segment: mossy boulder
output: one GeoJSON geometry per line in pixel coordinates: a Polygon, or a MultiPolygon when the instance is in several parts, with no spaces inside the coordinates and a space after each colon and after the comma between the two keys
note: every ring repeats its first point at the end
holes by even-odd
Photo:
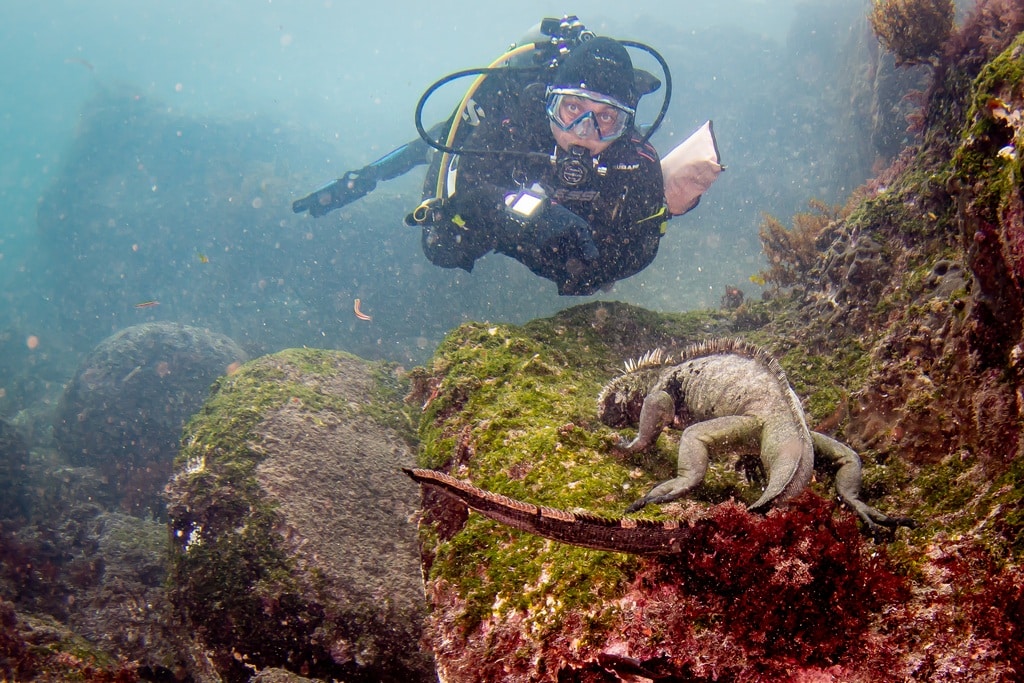
{"type": "MultiPolygon", "coordinates": [[[[763,516],[749,514],[742,504],[756,499],[761,489],[739,472],[736,460],[719,459],[695,499],[644,512],[647,517],[681,519],[693,528],[694,543],[678,556],[655,559],[564,545],[513,530],[464,510],[441,494],[426,496],[421,536],[432,612],[429,631],[442,678],[447,681],[613,680],[625,673],[669,680],[778,680],[797,673],[822,676],[827,669],[867,678],[884,673],[889,662],[869,656],[870,633],[886,610],[905,599],[907,586],[883,551],[862,538],[854,518],[818,493],[809,491],[784,508],[763,516]]],[[[615,517],[658,480],[674,474],[675,436],[663,436],[653,455],[625,459],[612,447],[616,434],[597,420],[595,399],[602,383],[617,373],[623,360],[657,346],[677,347],[701,338],[740,333],[752,317],[752,310],[665,316],[625,304],[599,303],[580,306],[523,326],[467,324],[450,333],[430,365],[415,374],[413,395],[422,407],[420,465],[444,470],[485,489],[533,503],[615,517]]]]}
{"type": "Polygon", "coordinates": [[[1024,313],[1024,154],[1024,50],[1024,34],[1020,34],[1007,49],[985,65],[975,80],[957,148],[948,169],[950,187],[956,196],[960,231],[967,262],[974,276],[974,316],[978,322],[970,332],[985,362],[1001,363],[1018,338],[1024,313]]]}
{"type": "Polygon", "coordinates": [[[171,597],[227,681],[247,681],[252,671],[274,666],[310,677],[357,681],[431,680],[434,667],[419,645],[425,611],[413,514],[418,500],[416,489],[398,470],[414,462],[414,431],[400,401],[404,388],[397,367],[371,363],[340,351],[290,350],[254,360],[219,382],[211,398],[186,428],[176,473],[169,486],[169,513],[172,538],[171,597]]]}
{"type": "Polygon", "coordinates": [[[36,683],[58,683],[104,681],[115,681],[119,683],[135,683],[142,680],[137,664],[110,655],[72,631],[64,624],[52,617],[19,613],[13,604],[0,597],[0,681],[32,681],[36,683]]]}

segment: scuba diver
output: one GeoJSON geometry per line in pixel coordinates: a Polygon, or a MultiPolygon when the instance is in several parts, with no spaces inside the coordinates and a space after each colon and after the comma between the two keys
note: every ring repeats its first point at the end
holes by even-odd
{"type": "Polygon", "coordinates": [[[319,217],[370,193],[378,182],[399,176],[420,164],[429,164],[422,203],[406,218],[406,224],[421,227],[423,252],[434,265],[471,271],[477,258],[493,251],[515,258],[538,275],[556,283],[559,295],[590,295],[642,270],[654,260],[669,217],[690,211],[721,169],[709,121],[691,140],[681,170],[672,170],[673,182],[666,182],[659,156],[648,140],[666,113],[672,87],[668,66],[658,53],[643,44],[593,35],[576,17],[544,20],[536,32],[486,68],[459,72],[443,78],[426,90],[416,109],[416,125],[420,138],[294,202],[293,211],[319,217]],[[425,131],[421,118],[424,103],[441,85],[466,76],[477,77],[450,119],[425,131]],[[649,52],[663,68],[666,94],[655,122],[643,132],[635,122],[638,101],[663,85],[654,75],[634,67],[626,46],[649,52]]]}

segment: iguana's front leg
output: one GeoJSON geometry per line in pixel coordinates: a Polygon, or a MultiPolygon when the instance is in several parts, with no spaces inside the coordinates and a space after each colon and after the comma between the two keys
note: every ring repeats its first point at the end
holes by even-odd
{"type": "Polygon", "coordinates": [[[838,467],[835,476],[835,487],[839,498],[857,514],[874,534],[879,532],[881,527],[894,528],[900,526],[916,527],[916,521],[906,517],[892,517],[868,505],[861,500],[862,467],[861,460],[858,454],[846,445],[821,433],[811,432],[815,454],[832,463],[838,467]]]}
{"type": "MultiPolygon", "coordinates": [[[[759,418],[748,416],[725,416],[697,423],[684,430],[681,435],[678,456],[677,476],[656,486],[647,494],[630,505],[626,512],[635,512],[650,503],[660,504],[678,499],[702,483],[709,463],[709,448],[724,448],[743,443],[757,443],[764,424],[759,418]]],[[[645,400],[644,409],[648,406],[645,400]]]]}
{"type": "Polygon", "coordinates": [[[664,391],[654,391],[646,396],[642,405],[638,423],[638,429],[636,437],[630,441],[621,438],[618,447],[630,453],[636,453],[644,451],[656,441],[662,430],[666,425],[671,424],[675,416],[675,404],[670,395],[664,391]]]}

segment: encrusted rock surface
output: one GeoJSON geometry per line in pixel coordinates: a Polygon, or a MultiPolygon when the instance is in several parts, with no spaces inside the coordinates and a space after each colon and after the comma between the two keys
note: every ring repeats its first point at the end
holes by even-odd
{"type": "MultiPolygon", "coordinates": [[[[602,332],[632,330],[636,350],[731,331],[774,345],[816,426],[834,421],[860,439],[869,500],[883,510],[919,519],[921,527],[876,540],[863,536],[851,514],[827,500],[828,473],[793,503],[758,517],[740,507],[758,494],[757,480],[747,481],[736,459],[718,459],[694,498],[642,513],[690,524],[694,542],[677,556],[646,558],[584,549],[530,536],[471,513],[441,494],[425,496],[421,538],[431,611],[429,635],[443,681],[655,680],[729,681],[920,681],[1011,680],[1023,660],[1017,625],[1023,608],[1019,504],[1022,493],[1016,411],[1005,377],[972,376],[960,392],[976,404],[984,393],[998,410],[980,411],[1005,441],[980,438],[978,418],[958,422],[957,392],[967,368],[932,369],[938,395],[948,386],[953,397],[932,403],[935,415],[914,421],[898,400],[920,400],[921,383],[888,387],[902,417],[898,441],[878,419],[870,431],[861,412],[835,411],[835,401],[863,406],[882,396],[882,379],[910,364],[885,352],[912,321],[897,321],[868,348],[819,356],[799,347],[786,349],[780,319],[742,332],[750,317],[739,311],[709,315],[657,315],[619,303],[580,306],[524,326],[467,324],[450,334],[430,366],[416,373],[412,397],[422,408],[420,465],[443,470],[491,491],[550,507],[617,517],[649,485],[672,474],[677,435],[663,436],[654,455],[623,460],[611,446],[615,435],[595,419],[594,399],[600,382],[614,374],[619,352],[602,339],[602,332]],[[924,452],[937,424],[952,436],[924,452]]],[[[952,269],[940,264],[922,276],[906,272],[928,312],[952,269]]],[[[914,315],[914,323],[931,324],[956,348],[956,325],[943,325],[914,315]]],[[[937,308],[954,318],[963,306],[937,308]]]]}
{"type": "MultiPolygon", "coordinates": [[[[196,682],[212,680],[200,676],[202,655],[189,642],[188,631],[175,621],[165,594],[167,535],[165,523],[117,512],[107,512],[82,497],[75,503],[66,498],[62,506],[46,507],[47,517],[14,530],[0,523],[0,554],[4,559],[0,573],[0,680],[27,681],[122,680],[128,682],[147,676],[162,679],[190,674],[196,682]]],[[[32,480],[35,486],[54,485],[46,480],[32,480]]]]}
{"type": "Polygon", "coordinates": [[[187,428],[176,474],[169,487],[172,540],[172,599],[206,648],[226,681],[245,681],[254,670],[273,666],[311,677],[358,681],[430,681],[434,670],[420,643],[425,608],[413,517],[418,499],[416,488],[398,470],[414,462],[413,432],[400,404],[401,384],[391,366],[373,364],[341,352],[292,350],[256,359],[220,383],[214,395],[187,428]]]}
{"type": "MultiPolygon", "coordinates": [[[[810,491],[786,508],[758,517],[731,499],[752,502],[760,492],[739,474],[735,461],[717,462],[697,498],[650,511],[691,525],[694,542],[679,555],[653,559],[568,546],[520,533],[470,513],[467,518],[451,500],[433,493],[425,499],[423,538],[428,597],[431,602],[430,637],[444,681],[629,680],[629,675],[668,680],[780,680],[790,675],[825,676],[829,669],[866,680],[883,675],[893,662],[872,651],[872,633],[886,612],[899,609],[908,596],[908,581],[896,571],[885,550],[863,539],[852,516],[810,491]]],[[[466,324],[451,334],[417,383],[424,398],[421,464],[445,470],[495,492],[547,506],[614,516],[674,467],[674,446],[663,441],[654,455],[623,458],[612,447],[614,433],[595,419],[595,400],[600,382],[612,376],[623,357],[602,339],[603,331],[633,330],[634,357],[654,340],[680,345],[713,332],[736,331],[743,317],[736,313],[659,316],[624,304],[583,305],[522,327],[466,324]]]]}

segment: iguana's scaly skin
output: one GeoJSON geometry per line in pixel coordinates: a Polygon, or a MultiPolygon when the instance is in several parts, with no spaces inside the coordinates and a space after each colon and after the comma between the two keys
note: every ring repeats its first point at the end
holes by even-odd
{"type": "Polygon", "coordinates": [[[403,469],[410,477],[425,487],[435,489],[460,500],[470,508],[489,518],[515,528],[558,541],[590,548],[640,554],[672,554],[682,552],[693,533],[691,527],[676,521],[639,520],[628,518],[606,518],[584,513],[576,513],[524,502],[484,490],[440,472],[427,469],[403,469]]]}
{"type": "Polygon", "coordinates": [[[765,491],[750,508],[757,511],[800,493],[810,481],[816,454],[836,465],[835,485],[839,498],[854,510],[873,532],[881,525],[891,527],[911,524],[910,519],[890,517],[861,501],[861,459],[852,449],[828,436],[810,431],[800,402],[777,361],[761,349],[737,340],[711,340],[694,345],[674,357],[655,351],[627,364],[627,371],[607,384],[598,397],[598,416],[611,427],[637,425],[638,433],[634,439],[620,441],[620,447],[633,454],[651,447],[665,426],[678,422],[682,428],[676,477],[660,484],[628,508],[632,513],[650,503],[664,503],[680,498],[702,482],[709,464],[709,452],[744,445],[758,445],[768,481],[765,491]]]}
{"type": "MultiPolygon", "coordinates": [[[[765,491],[750,509],[759,510],[798,494],[809,484],[816,454],[836,464],[835,486],[840,499],[852,508],[873,533],[885,527],[913,526],[910,519],[888,516],[861,501],[861,460],[853,450],[823,434],[810,431],[800,403],[778,363],[765,352],[741,341],[715,340],[696,345],[673,357],[657,350],[626,364],[626,372],[612,380],[598,396],[598,415],[611,427],[638,425],[636,438],[619,442],[620,449],[639,453],[653,444],[664,427],[679,422],[683,428],[680,440],[677,476],[659,485],[628,508],[629,513],[650,504],[677,500],[702,482],[712,450],[758,445],[768,479],[765,491]]],[[[643,554],[669,554],[683,551],[692,529],[680,522],[605,518],[539,506],[492,493],[434,470],[408,469],[403,470],[418,483],[459,499],[483,515],[507,525],[559,541],[591,548],[643,554]]]]}

